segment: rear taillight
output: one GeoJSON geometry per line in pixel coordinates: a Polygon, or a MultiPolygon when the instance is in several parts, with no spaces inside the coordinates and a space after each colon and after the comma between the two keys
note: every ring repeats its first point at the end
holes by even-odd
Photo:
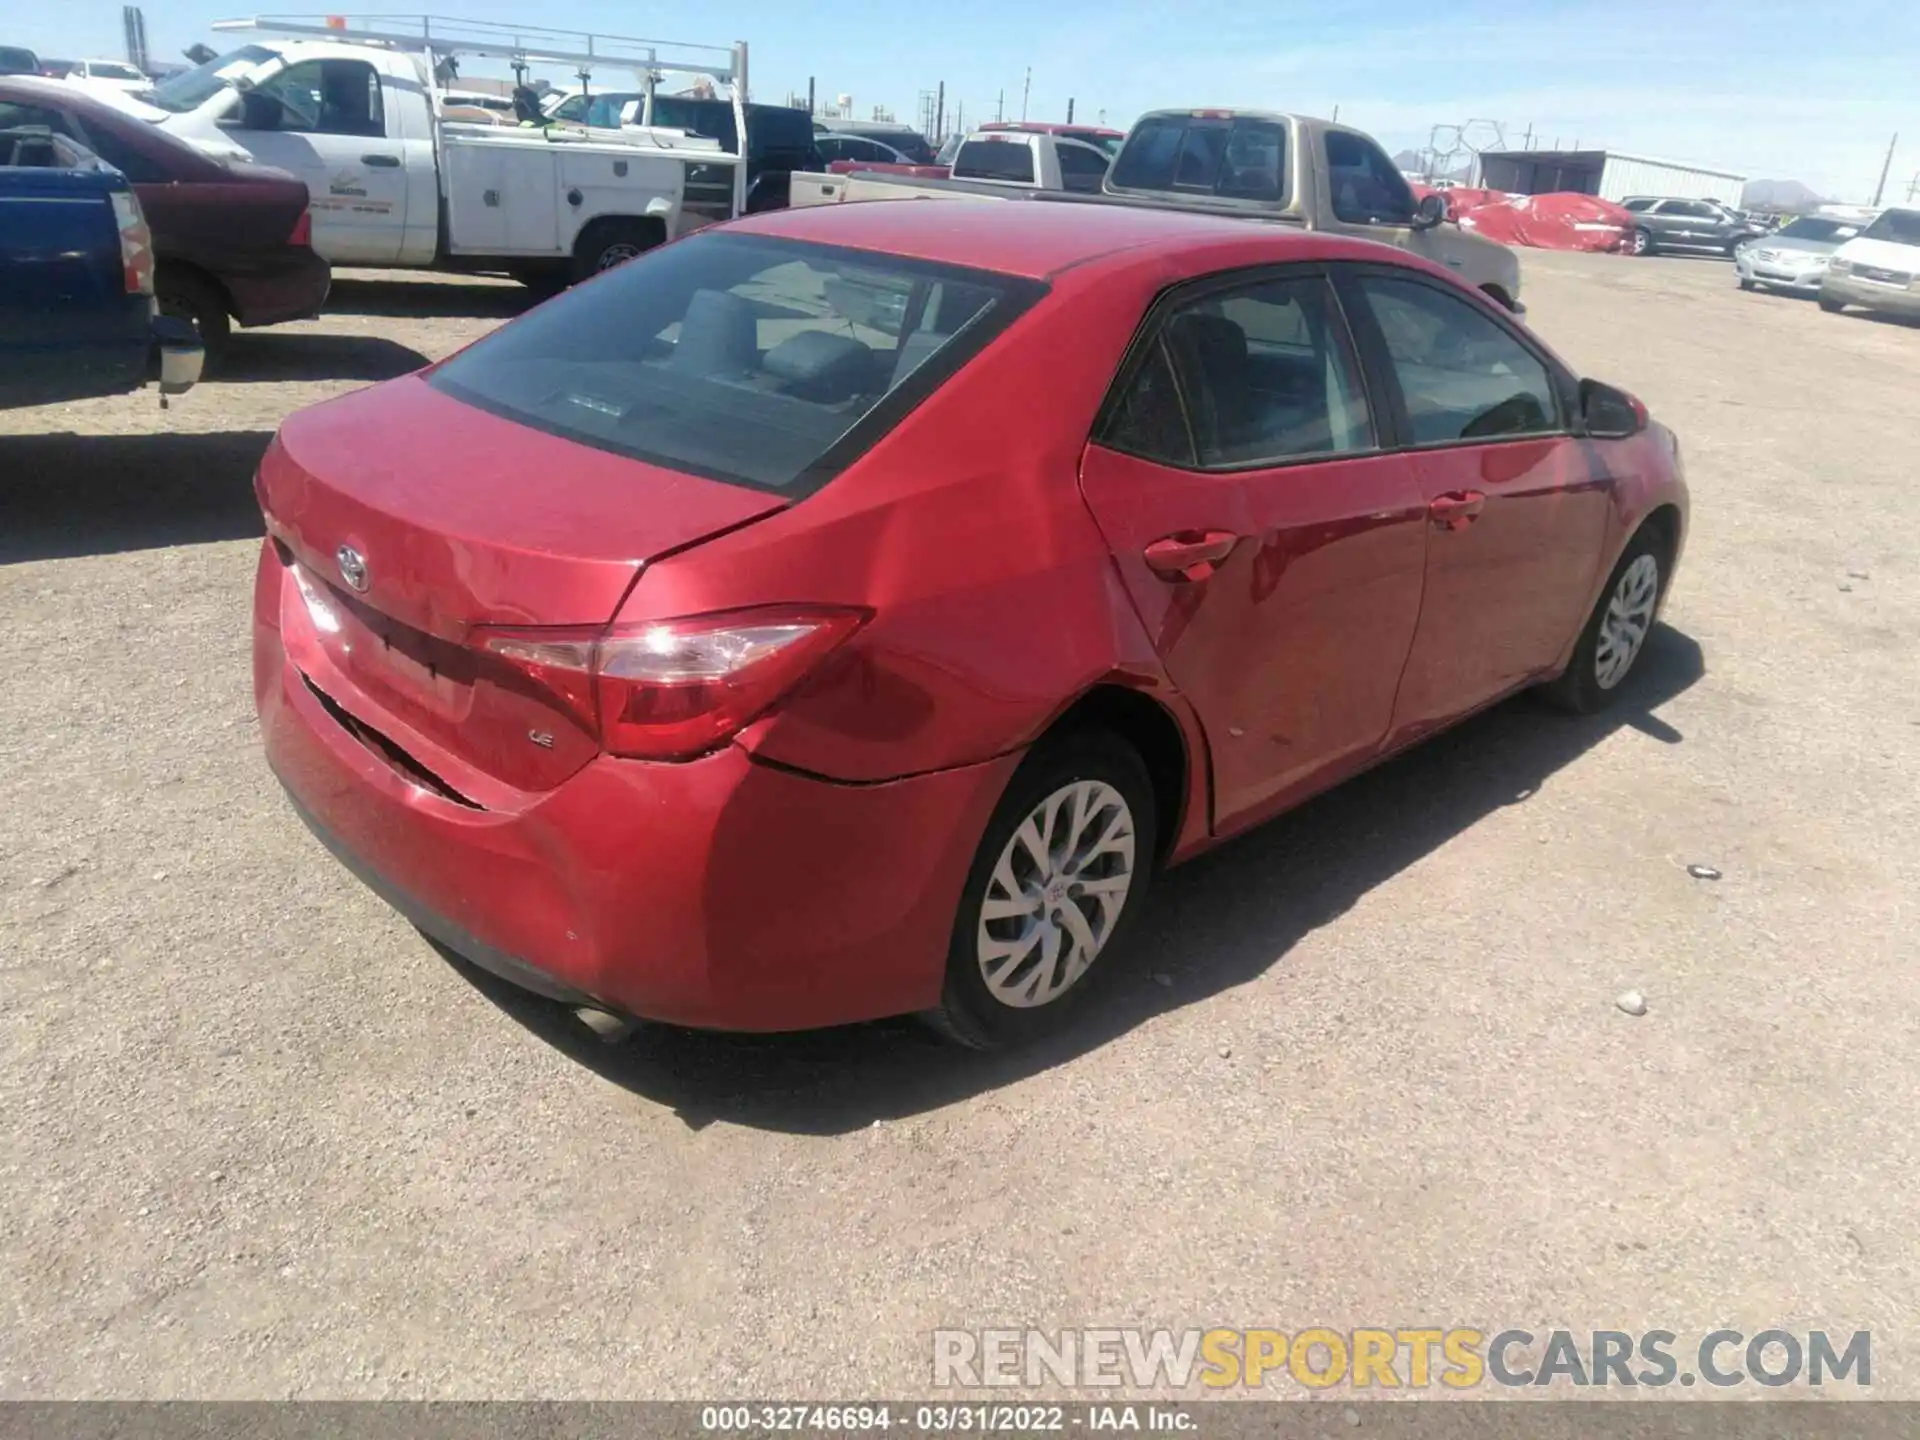
{"type": "Polygon", "coordinates": [[[130,191],[112,192],[111,199],[119,233],[125,292],[129,295],[154,295],[154,259],[151,233],[137,200],[130,191]]]}
{"type": "Polygon", "coordinates": [[[664,760],[692,758],[721,744],[789,693],[864,622],[865,612],[841,608],[781,606],[614,627],[601,631],[542,629],[486,630],[477,639],[483,649],[517,666],[594,728],[607,752],[625,757],[664,760]]]}
{"type": "Polygon", "coordinates": [[[311,212],[303,210],[296,221],[287,241],[289,245],[297,247],[311,247],[311,212]]]}

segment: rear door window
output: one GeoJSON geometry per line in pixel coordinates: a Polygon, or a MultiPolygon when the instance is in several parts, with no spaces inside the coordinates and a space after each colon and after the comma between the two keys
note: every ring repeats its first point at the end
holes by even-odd
{"type": "Polygon", "coordinates": [[[781,493],[806,494],[833,477],[955,372],[1046,290],[1038,281],[758,236],[700,234],[644,256],[539,308],[446,361],[427,382],[461,400],[537,429],[663,466],[781,493]]]}
{"type": "Polygon", "coordinates": [[[1260,119],[1163,116],[1142,121],[1131,133],[1114,162],[1109,180],[1115,189],[1155,191],[1281,203],[1287,194],[1286,132],[1282,123],[1260,119]]]}
{"type": "Polygon", "coordinates": [[[1295,278],[1263,278],[1196,296],[1168,312],[1137,372],[1111,408],[1101,444],[1174,466],[1241,470],[1370,451],[1376,446],[1368,405],[1341,313],[1324,276],[1308,275],[1295,278]]]}

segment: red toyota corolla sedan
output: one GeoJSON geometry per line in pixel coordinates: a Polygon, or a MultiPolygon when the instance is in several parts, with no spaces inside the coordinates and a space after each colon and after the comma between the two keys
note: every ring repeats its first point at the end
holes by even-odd
{"type": "Polygon", "coordinates": [[[477,964],[570,1003],[697,1026],[773,1031],[923,1011],[965,1043],[1012,1043],[1056,1024],[1099,976],[1153,875],[1510,693],[1538,683],[1575,710],[1604,705],[1633,667],[1682,551],[1687,504],[1676,441],[1627,394],[1577,377],[1525,328],[1435,267],[1386,247],[1238,221],[1115,206],[934,203],[836,205],[766,214],[658,249],[535,310],[437,366],[294,415],[265,455],[256,482],[268,525],[255,600],[255,684],[268,758],[301,814],[338,857],[426,932],[477,964]]]}

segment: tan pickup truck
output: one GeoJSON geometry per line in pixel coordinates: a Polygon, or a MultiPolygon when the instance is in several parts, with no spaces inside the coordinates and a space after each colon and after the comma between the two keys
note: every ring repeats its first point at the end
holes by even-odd
{"type": "Polygon", "coordinates": [[[1362,131],[1317,118],[1260,111],[1214,109],[1150,111],[1135,124],[1112,162],[1097,197],[955,179],[922,179],[866,173],[792,176],[791,205],[866,200],[923,198],[1052,200],[1057,202],[1147,204],[1225,214],[1372,239],[1421,255],[1454,271],[1516,314],[1521,313],[1519,259],[1511,249],[1460,229],[1446,220],[1444,200],[1435,194],[1416,201],[1409,184],[1378,143],[1362,131]]]}

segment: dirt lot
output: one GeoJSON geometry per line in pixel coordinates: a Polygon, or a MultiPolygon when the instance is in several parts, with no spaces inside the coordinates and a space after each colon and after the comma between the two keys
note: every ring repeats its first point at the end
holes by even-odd
{"type": "Polygon", "coordinates": [[[1584,724],[1518,702],[1167,879],[1109,1001],[1070,1044],[1015,1060],[949,1052],[908,1022],[772,1040],[652,1032],[608,1050],[563,1013],[456,970],[319,850],[283,803],[256,750],[248,685],[248,594],[258,532],[249,469],[285,412],[440,355],[514,311],[519,291],[484,283],[342,280],[334,316],[239,340],[233,370],[160,414],[152,396],[0,414],[0,1101],[9,1137],[0,1156],[0,1396],[900,1396],[930,1389],[929,1330],[941,1325],[1395,1326],[1873,1330],[1874,1394],[1920,1397],[1920,1127],[1910,1068],[1920,1043],[1913,963],[1920,858],[1915,436],[1920,434],[1920,331],[1736,291],[1725,263],[1528,254],[1532,320],[1579,367],[1633,388],[1684,436],[1696,523],[1669,617],[1623,710],[1584,724]],[[1630,985],[1652,1006],[1637,1020],[1613,1006],[1630,985]]]}

